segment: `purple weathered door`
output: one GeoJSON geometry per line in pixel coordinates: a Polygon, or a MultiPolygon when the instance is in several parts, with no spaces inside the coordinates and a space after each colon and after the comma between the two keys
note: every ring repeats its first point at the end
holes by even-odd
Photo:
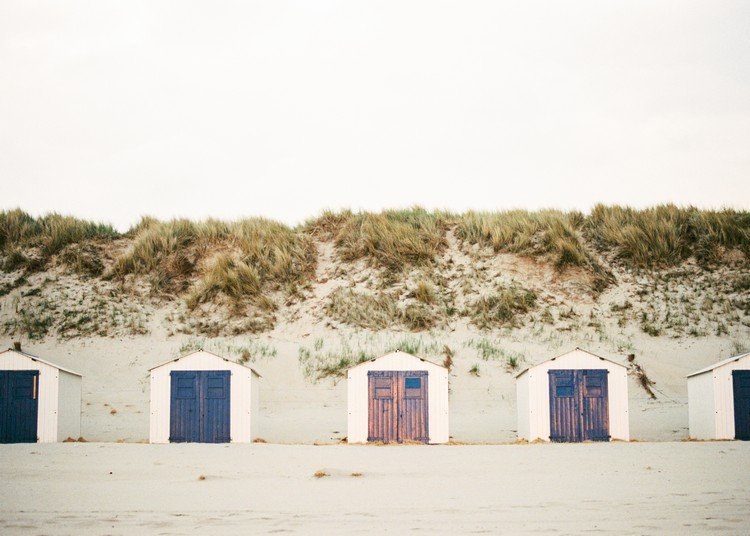
{"type": "Polygon", "coordinates": [[[428,375],[427,371],[369,371],[368,376],[368,441],[397,442],[410,441],[429,442],[428,412],[428,375]]]}
{"type": "Polygon", "coordinates": [[[609,431],[608,398],[608,371],[603,369],[592,369],[572,370],[549,370],[550,426],[550,441],[557,442],[605,441],[610,440],[609,431]]]}

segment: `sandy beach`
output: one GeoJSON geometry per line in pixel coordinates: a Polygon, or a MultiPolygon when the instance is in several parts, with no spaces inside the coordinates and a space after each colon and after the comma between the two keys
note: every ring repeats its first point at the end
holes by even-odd
{"type": "Polygon", "coordinates": [[[577,534],[594,531],[613,534],[746,533],[750,528],[750,444],[737,442],[666,442],[658,443],[409,446],[195,445],[73,444],[4,446],[0,451],[0,531],[4,534],[233,534],[262,533],[333,534],[369,533],[375,530],[396,534],[507,533],[544,533],[577,534]],[[328,475],[316,479],[317,470],[328,475]]]}

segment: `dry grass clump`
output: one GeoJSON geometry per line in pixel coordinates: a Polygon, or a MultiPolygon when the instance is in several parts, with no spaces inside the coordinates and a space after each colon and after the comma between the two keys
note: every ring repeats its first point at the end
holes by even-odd
{"type": "Polygon", "coordinates": [[[750,254],[750,213],[732,210],[710,211],[689,207],[683,208],[672,205],[665,205],[639,210],[628,207],[596,205],[586,223],[587,232],[599,246],[613,250],[618,258],[628,260],[639,266],[670,266],[678,264],[692,256],[703,264],[718,263],[726,251],[736,249],[743,251],[746,256],[750,254]]]}
{"type": "Polygon", "coordinates": [[[488,329],[505,326],[517,326],[519,316],[527,313],[535,307],[537,298],[535,293],[518,285],[512,285],[505,287],[499,287],[496,292],[488,296],[483,296],[470,305],[467,311],[472,323],[481,329],[488,329]]]}
{"type": "Polygon", "coordinates": [[[314,272],[316,261],[315,247],[308,236],[296,232],[283,224],[262,218],[251,218],[232,222],[209,220],[197,223],[186,220],[176,220],[161,222],[151,219],[145,219],[129,233],[134,236],[131,248],[116,261],[111,275],[146,274],[151,276],[152,288],[157,291],[185,291],[194,279],[198,279],[187,298],[188,305],[193,307],[222,295],[239,308],[247,302],[268,310],[274,307],[267,296],[268,292],[284,288],[293,288],[314,272]]]}
{"type": "Polygon", "coordinates": [[[323,470],[318,470],[312,475],[317,479],[318,479],[330,476],[329,473],[328,473],[323,470]]]}
{"type": "Polygon", "coordinates": [[[9,267],[18,267],[24,263],[24,257],[20,252],[20,248],[38,248],[44,262],[70,244],[76,244],[92,238],[115,238],[119,235],[111,226],[79,219],[54,213],[36,218],[19,209],[0,211],[0,249],[6,255],[14,255],[16,259],[9,264],[7,258],[5,264],[9,267]]]}
{"type": "Polygon", "coordinates": [[[434,327],[442,317],[435,309],[440,309],[418,301],[412,301],[400,307],[392,296],[384,292],[378,292],[373,294],[360,292],[350,288],[338,288],[331,293],[325,306],[325,312],[331,318],[339,322],[357,327],[375,330],[383,329],[402,324],[412,331],[422,331],[434,327]]]}
{"type": "Polygon", "coordinates": [[[358,213],[344,212],[339,214],[327,213],[306,225],[310,233],[323,233],[335,237],[335,243],[343,260],[350,261],[365,259],[374,265],[394,271],[398,271],[405,265],[423,265],[431,262],[442,252],[446,245],[445,233],[448,223],[447,215],[437,212],[429,212],[419,207],[405,210],[389,210],[378,213],[358,213]]]}
{"type": "Polygon", "coordinates": [[[69,245],[63,249],[58,258],[61,263],[74,273],[89,277],[96,277],[101,275],[104,270],[104,265],[102,261],[102,250],[89,243],[76,243],[69,245]]]}
{"type": "Polygon", "coordinates": [[[428,281],[420,280],[417,285],[413,292],[413,295],[416,300],[422,303],[429,305],[436,303],[436,296],[435,291],[433,287],[428,281]]]}
{"type": "Polygon", "coordinates": [[[331,293],[325,306],[325,311],[328,316],[339,322],[363,328],[374,329],[383,329],[392,325],[398,321],[399,313],[395,300],[389,295],[385,293],[369,294],[358,292],[353,289],[340,287],[331,293]]]}
{"type": "Polygon", "coordinates": [[[490,247],[496,252],[506,252],[537,256],[549,255],[557,268],[562,268],[566,266],[597,267],[597,263],[586,250],[579,235],[585,217],[579,212],[566,213],[556,210],[545,210],[534,212],[522,210],[499,212],[468,212],[459,217],[456,232],[458,238],[470,244],[477,244],[483,247],[490,247]]]}

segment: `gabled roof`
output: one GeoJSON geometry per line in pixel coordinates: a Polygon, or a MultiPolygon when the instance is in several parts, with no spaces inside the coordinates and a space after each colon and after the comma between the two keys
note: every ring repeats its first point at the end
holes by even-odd
{"type": "Polygon", "coordinates": [[[34,361],[38,361],[39,362],[57,369],[70,374],[81,377],[83,376],[79,373],[71,370],[60,366],[45,360],[39,357],[24,351],[18,350],[14,348],[10,348],[1,352],[0,354],[11,352],[24,356],[34,361]]]}
{"type": "Polygon", "coordinates": [[[192,355],[199,353],[205,353],[213,356],[232,364],[244,367],[252,371],[257,377],[261,378],[262,376],[254,369],[242,363],[237,362],[224,357],[209,351],[203,350],[196,350],[180,356],[166,361],[156,365],[148,369],[149,372],[155,369],[169,364],[180,360],[192,355]]]}
{"type": "Polygon", "coordinates": [[[404,355],[417,360],[442,368],[447,368],[441,364],[436,363],[403,351],[397,350],[393,351],[378,357],[369,359],[356,364],[349,368],[348,370],[351,370],[367,363],[373,362],[392,355],[397,354],[404,355]]]}
{"type": "Polygon", "coordinates": [[[712,371],[723,366],[746,357],[750,356],[750,351],[745,353],[741,354],[725,359],[707,367],[692,373],[687,376],[688,378],[712,371]]]}
{"type": "Polygon", "coordinates": [[[524,369],[514,376],[518,378],[532,368],[536,367],[546,362],[553,361],[557,359],[568,355],[576,351],[580,351],[590,355],[604,361],[607,361],[616,365],[626,368],[622,363],[619,363],[609,358],[603,357],[586,350],[579,347],[576,348],[568,352],[564,353],[530,366],[524,369]]]}

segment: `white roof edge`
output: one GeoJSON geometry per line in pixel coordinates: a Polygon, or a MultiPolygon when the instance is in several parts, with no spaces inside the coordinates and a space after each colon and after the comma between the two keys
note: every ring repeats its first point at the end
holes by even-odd
{"type": "Polygon", "coordinates": [[[77,376],[82,377],[82,374],[45,360],[39,357],[29,353],[22,350],[17,350],[14,348],[9,348],[0,352],[0,354],[11,352],[19,354],[31,359],[52,367],[64,372],[77,376]]]}
{"type": "Polygon", "coordinates": [[[736,355],[725,359],[715,363],[709,366],[689,374],[686,377],[688,378],[710,372],[714,370],[730,363],[744,358],[750,356],[750,352],[745,352],[745,353],[736,355]]]}
{"type": "Polygon", "coordinates": [[[249,369],[253,373],[259,378],[263,377],[253,368],[244,364],[234,361],[210,351],[206,350],[195,350],[182,355],[175,358],[170,359],[147,369],[149,372],[153,370],[169,364],[180,360],[194,354],[199,353],[206,353],[216,357],[225,361],[229,363],[233,364],[249,369]]]}
{"type": "Polygon", "coordinates": [[[543,364],[549,361],[553,361],[559,358],[569,354],[575,351],[581,351],[599,359],[605,361],[607,361],[616,365],[626,368],[626,366],[621,363],[616,362],[612,359],[595,354],[588,350],[584,349],[580,347],[575,347],[574,349],[564,353],[560,354],[548,359],[541,361],[541,362],[527,367],[515,375],[516,380],[518,378],[531,369],[543,364]]]}
{"type": "Polygon", "coordinates": [[[351,366],[346,370],[351,370],[367,363],[373,362],[378,360],[384,357],[397,353],[401,353],[424,362],[448,370],[445,366],[407,352],[397,349],[377,357],[366,360],[351,366]]]}

